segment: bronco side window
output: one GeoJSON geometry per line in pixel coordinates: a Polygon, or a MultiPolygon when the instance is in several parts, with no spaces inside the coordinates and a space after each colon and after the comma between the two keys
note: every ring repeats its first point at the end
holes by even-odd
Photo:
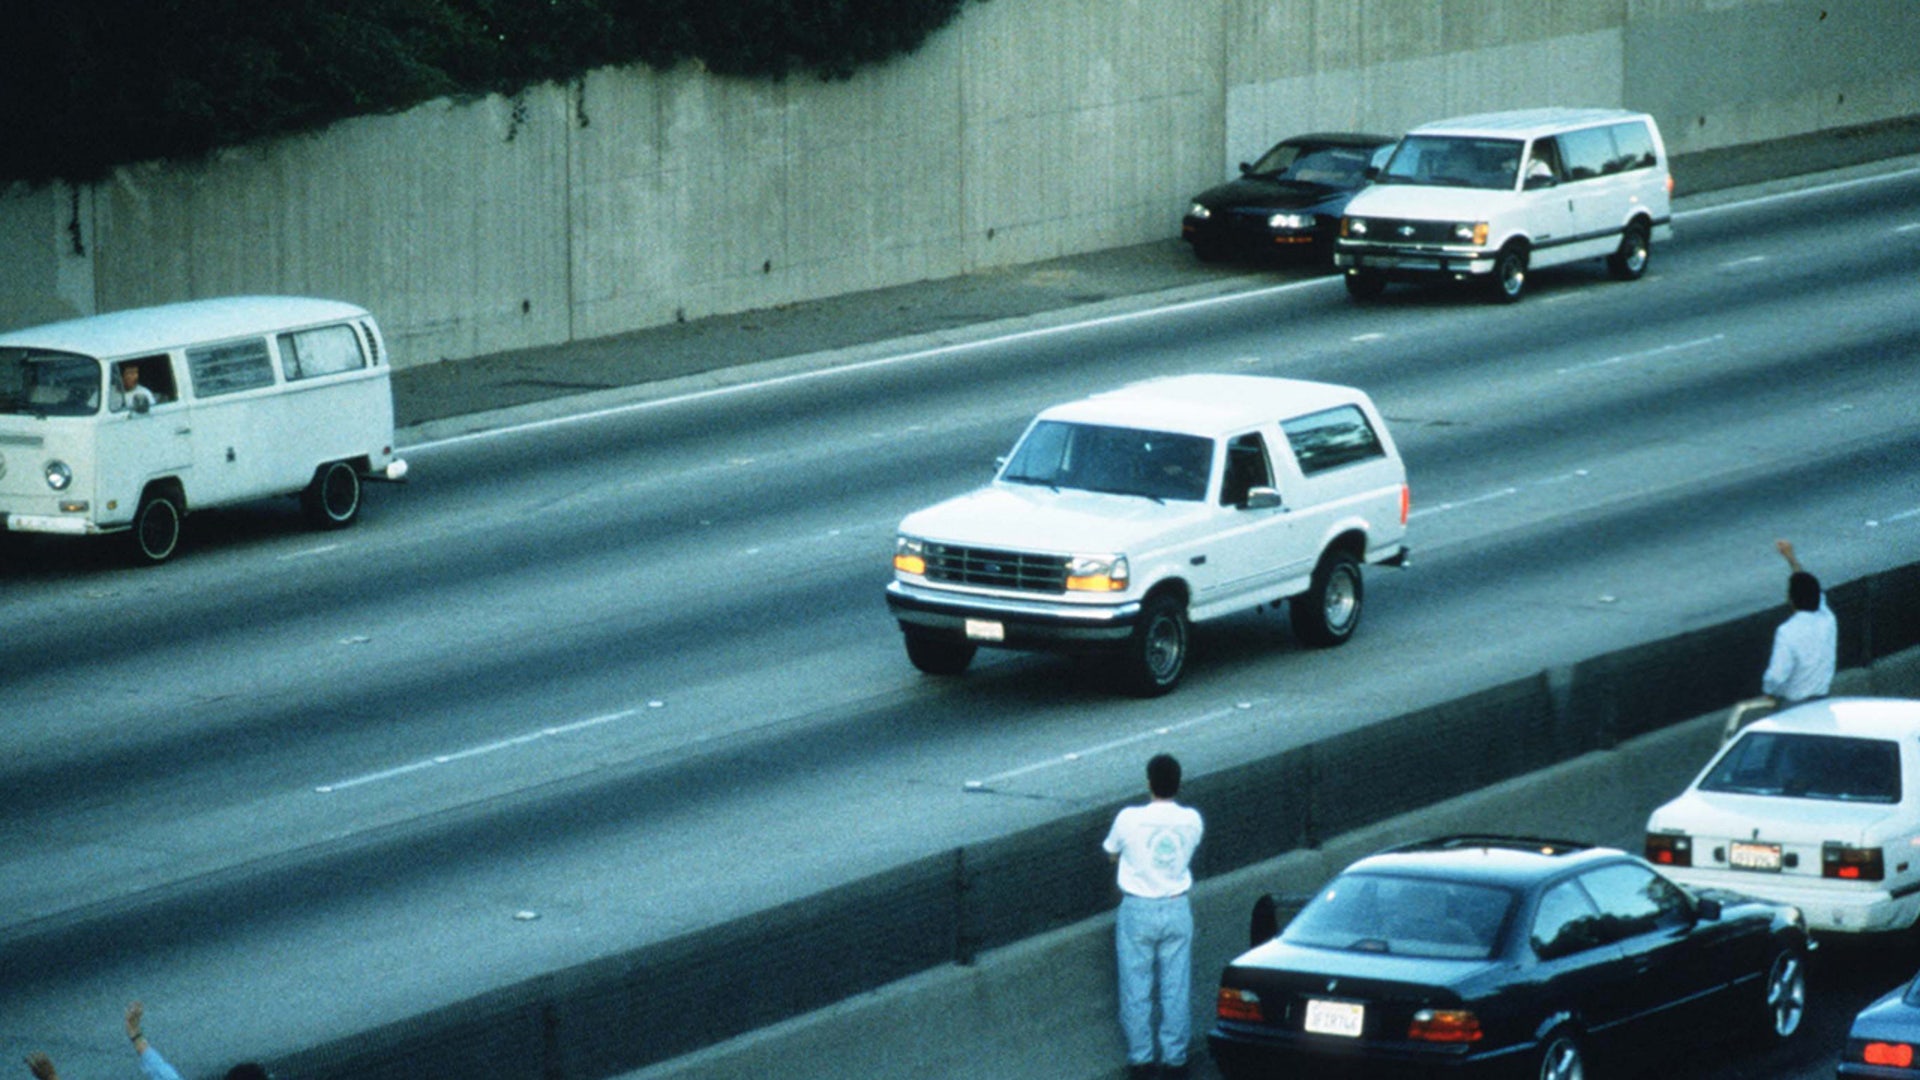
{"type": "Polygon", "coordinates": [[[1252,487],[1272,487],[1272,475],[1266,448],[1258,432],[1237,436],[1229,444],[1220,500],[1221,505],[1238,506],[1245,503],[1252,487]]]}

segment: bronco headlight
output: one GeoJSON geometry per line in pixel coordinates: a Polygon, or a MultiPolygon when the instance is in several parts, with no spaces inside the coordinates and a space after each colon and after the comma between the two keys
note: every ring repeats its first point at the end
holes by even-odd
{"type": "Polygon", "coordinates": [[[1082,555],[1069,560],[1066,587],[1067,591],[1091,591],[1102,592],[1125,591],[1129,580],[1129,567],[1124,555],[1082,555]]]}
{"type": "Polygon", "coordinates": [[[72,472],[69,466],[62,461],[55,459],[47,462],[45,466],[45,479],[49,487],[55,491],[64,491],[69,487],[72,481],[72,472]]]}
{"type": "Polygon", "coordinates": [[[1312,215],[1297,213],[1275,213],[1268,218],[1267,224],[1270,229],[1279,230],[1299,230],[1311,227],[1312,223],[1312,215]]]}
{"type": "Polygon", "coordinates": [[[924,554],[924,542],[918,538],[899,534],[896,539],[896,549],[893,559],[893,565],[896,571],[923,577],[927,569],[924,554]]]}
{"type": "Polygon", "coordinates": [[[1203,204],[1196,202],[1191,204],[1187,215],[1197,220],[1206,220],[1210,219],[1212,212],[1210,208],[1203,204]]]}

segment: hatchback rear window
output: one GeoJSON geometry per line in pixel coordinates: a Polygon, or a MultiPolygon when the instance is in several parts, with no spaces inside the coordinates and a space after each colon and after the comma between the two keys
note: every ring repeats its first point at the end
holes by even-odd
{"type": "Polygon", "coordinates": [[[1724,754],[1698,786],[1700,790],[1712,792],[1890,804],[1901,801],[1902,782],[1898,744],[1891,740],[1779,732],[1748,731],[1724,754]]]}
{"type": "Polygon", "coordinates": [[[1310,947],[1445,959],[1485,959],[1492,956],[1513,903],[1513,893],[1498,887],[1440,880],[1360,873],[1343,875],[1323,890],[1296,916],[1281,936],[1287,943],[1310,947]]]}

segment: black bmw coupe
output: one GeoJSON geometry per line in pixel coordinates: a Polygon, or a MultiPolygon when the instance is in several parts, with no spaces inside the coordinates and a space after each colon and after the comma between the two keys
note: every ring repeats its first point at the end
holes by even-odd
{"type": "Polygon", "coordinates": [[[1382,164],[1397,140],[1389,136],[1349,133],[1319,133],[1288,138],[1271,148],[1257,162],[1240,164],[1241,177],[1195,195],[1182,221],[1182,235],[1202,261],[1215,261],[1233,257],[1314,256],[1330,260],[1340,218],[1352,196],[1369,183],[1368,169],[1382,164]]]}

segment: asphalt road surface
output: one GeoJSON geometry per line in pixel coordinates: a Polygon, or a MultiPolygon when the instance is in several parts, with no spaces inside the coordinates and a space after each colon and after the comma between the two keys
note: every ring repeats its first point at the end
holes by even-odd
{"type": "MultiPolygon", "coordinates": [[[[955,348],[409,448],[411,484],[369,489],[363,522],[339,534],[305,533],[292,501],[193,516],[176,563],[122,570],[108,545],[14,541],[0,567],[0,872],[8,897],[0,942],[0,1043],[47,1048],[74,1077],[126,1067],[109,1035],[125,1002],[139,995],[184,1071],[297,1050],[549,970],[681,933],[938,851],[1134,793],[1142,754],[1167,746],[1198,774],[1512,677],[1780,604],[1783,574],[1771,540],[1792,537],[1810,568],[1834,582],[1920,559],[1920,173],[1908,172],[1686,215],[1642,282],[1614,283],[1594,266],[1535,273],[1527,301],[1500,308],[1452,293],[1403,290],[1357,305],[1328,277],[955,348]],[[1393,425],[1413,481],[1412,566],[1369,574],[1365,625],[1347,648],[1307,652],[1270,612],[1198,629],[1187,682],[1171,697],[1143,703],[1116,695],[1095,667],[1053,657],[985,653],[963,679],[927,679],[908,666],[881,598],[895,523],[906,511],[982,483],[1034,411],[1056,401],[1152,375],[1240,371],[1349,382],[1370,390],[1393,425]]],[[[1871,956],[1815,970],[1865,1001],[1906,962],[1871,956]]]]}

